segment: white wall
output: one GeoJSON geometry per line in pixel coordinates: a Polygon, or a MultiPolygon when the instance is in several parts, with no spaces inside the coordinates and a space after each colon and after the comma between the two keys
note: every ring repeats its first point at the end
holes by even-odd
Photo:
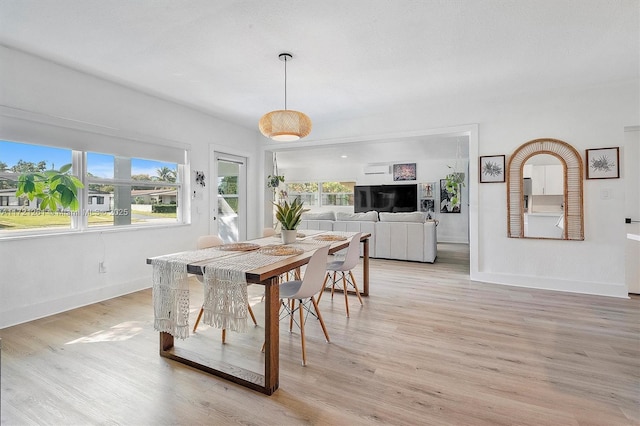
{"type": "MultiPolygon", "coordinates": [[[[141,289],[150,286],[151,268],[144,263],[147,257],[194,248],[196,237],[209,232],[209,197],[207,191],[202,191],[202,197],[191,201],[192,224],[175,228],[165,228],[95,232],[91,231],[70,235],[47,236],[3,240],[0,244],[0,328],[141,289]],[[98,263],[103,255],[108,270],[105,274],[98,274],[98,263]]],[[[208,184],[212,184],[209,161],[209,144],[217,149],[245,153],[253,162],[260,158],[256,146],[257,132],[238,127],[189,108],[159,99],[15,50],[0,47],[0,98],[4,106],[49,118],[49,122],[56,122],[56,117],[73,120],[98,130],[102,127],[116,134],[162,140],[191,146],[191,170],[205,170],[208,184]]],[[[249,236],[259,235],[255,185],[248,185],[249,236]]],[[[255,168],[249,171],[249,182],[258,181],[255,168]]]]}
{"type": "Polygon", "coordinates": [[[473,280],[556,290],[626,297],[627,291],[624,282],[624,246],[620,237],[624,232],[625,176],[618,179],[584,180],[585,241],[516,239],[507,238],[506,184],[477,184],[477,156],[506,154],[507,158],[520,145],[530,140],[545,137],[560,139],[572,145],[584,156],[585,149],[624,145],[624,127],[637,124],[640,115],[639,80],[615,82],[595,87],[559,89],[547,92],[525,93],[515,98],[497,97],[488,100],[452,99],[448,103],[428,105],[403,105],[397,108],[395,116],[372,117],[329,124],[314,123],[314,132],[309,143],[332,141],[347,143],[382,136],[459,126],[468,123],[478,123],[477,150],[470,148],[471,256],[471,276],[473,280]],[[607,199],[600,198],[603,188],[612,196],[607,199]]]}

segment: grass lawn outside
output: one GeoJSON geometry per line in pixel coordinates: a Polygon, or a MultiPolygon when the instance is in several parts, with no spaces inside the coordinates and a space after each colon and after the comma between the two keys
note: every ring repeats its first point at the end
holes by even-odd
{"type": "MultiPolygon", "coordinates": [[[[41,211],[39,210],[20,210],[12,211],[3,209],[0,213],[0,230],[6,231],[32,229],[39,228],[62,227],[71,227],[71,216],[67,213],[41,211]]],[[[174,219],[178,216],[174,213],[154,213],[132,210],[132,223],[141,223],[157,219],[174,219]]],[[[114,217],[111,212],[91,212],[88,216],[88,226],[112,225],[114,221],[114,217]]]]}

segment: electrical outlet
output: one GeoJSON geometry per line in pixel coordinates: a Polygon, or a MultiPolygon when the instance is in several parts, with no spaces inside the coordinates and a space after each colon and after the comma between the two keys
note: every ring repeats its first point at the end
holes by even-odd
{"type": "Polygon", "coordinates": [[[105,273],[107,272],[105,263],[106,262],[102,261],[100,262],[99,263],[99,273],[105,273]]]}

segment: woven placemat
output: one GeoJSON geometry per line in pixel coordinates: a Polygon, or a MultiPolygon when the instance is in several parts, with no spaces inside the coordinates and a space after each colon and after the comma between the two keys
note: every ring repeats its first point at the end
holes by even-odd
{"type": "Polygon", "coordinates": [[[315,240],[324,241],[340,241],[347,240],[347,237],[338,235],[319,235],[314,237],[315,240]]]}
{"type": "Polygon", "coordinates": [[[222,245],[218,247],[219,250],[228,251],[250,251],[259,249],[261,246],[257,244],[251,243],[244,243],[231,243],[222,245]]]}
{"type": "Polygon", "coordinates": [[[280,256],[289,256],[298,255],[304,253],[304,249],[283,245],[270,245],[262,247],[259,251],[260,253],[269,255],[280,256]]]}

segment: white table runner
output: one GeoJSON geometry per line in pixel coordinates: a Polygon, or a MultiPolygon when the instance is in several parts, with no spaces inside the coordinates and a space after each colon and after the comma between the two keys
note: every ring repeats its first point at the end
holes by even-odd
{"type": "MultiPolygon", "coordinates": [[[[233,331],[243,332],[247,331],[248,301],[246,272],[283,260],[290,256],[277,256],[260,253],[259,251],[244,252],[224,251],[214,248],[185,252],[152,259],[153,277],[154,328],[158,331],[168,333],[183,340],[189,336],[189,294],[187,264],[205,260],[213,260],[204,267],[204,312],[202,320],[204,324],[233,331]]],[[[332,243],[328,241],[320,241],[307,237],[287,246],[301,249],[306,252],[332,243]]],[[[272,237],[251,241],[262,245],[276,244],[280,241],[272,237]]],[[[350,238],[355,232],[327,232],[327,234],[341,235],[350,238]]]]}

